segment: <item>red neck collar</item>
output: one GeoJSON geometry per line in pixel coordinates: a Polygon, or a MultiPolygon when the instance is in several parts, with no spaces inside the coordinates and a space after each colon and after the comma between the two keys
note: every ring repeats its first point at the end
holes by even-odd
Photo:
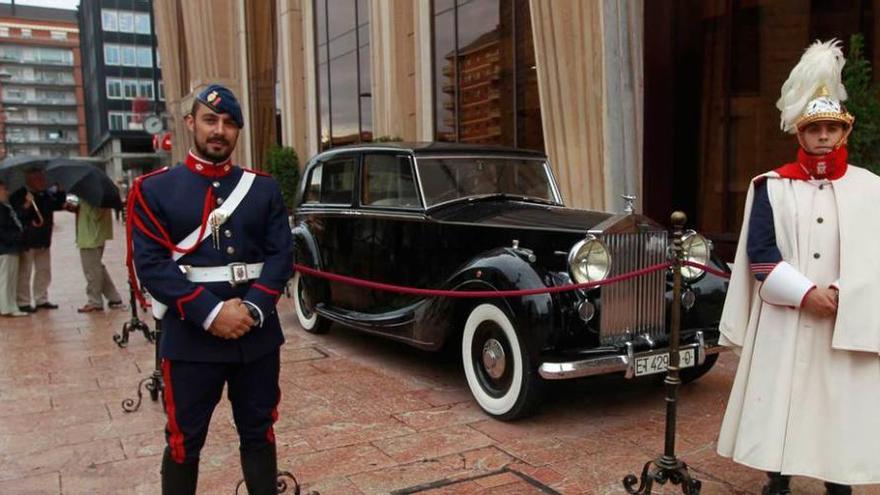
{"type": "Polygon", "coordinates": [[[190,150],[184,162],[187,168],[197,174],[213,179],[224,177],[230,173],[234,168],[231,162],[231,157],[219,163],[215,163],[196,156],[192,150],[190,150]]]}
{"type": "Polygon", "coordinates": [[[783,178],[798,180],[807,180],[822,179],[835,180],[840,178],[847,172],[847,150],[845,145],[840,147],[825,155],[810,155],[803,148],[799,148],[796,162],[786,164],[775,171],[783,178]]]}

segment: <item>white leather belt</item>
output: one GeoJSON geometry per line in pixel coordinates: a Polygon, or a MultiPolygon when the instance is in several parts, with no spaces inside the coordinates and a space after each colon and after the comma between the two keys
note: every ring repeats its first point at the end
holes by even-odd
{"type": "Polygon", "coordinates": [[[205,267],[197,267],[185,265],[181,265],[182,271],[186,274],[186,278],[195,283],[228,282],[235,286],[259,278],[264,264],[263,262],[250,264],[242,263],[233,263],[225,266],[205,267]]]}

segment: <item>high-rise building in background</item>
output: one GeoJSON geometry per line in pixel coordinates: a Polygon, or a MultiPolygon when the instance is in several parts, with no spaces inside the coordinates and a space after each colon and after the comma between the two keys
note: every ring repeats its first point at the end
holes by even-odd
{"type": "Polygon", "coordinates": [[[54,157],[63,156],[87,155],[83,86],[81,67],[79,30],[75,11],[60,9],[18,5],[0,4],[0,157],[23,155],[54,157]]]}
{"type": "Polygon", "coordinates": [[[125,175],[137,175],[160,165],[164,156],[154,150],[152,129],[148,126],[151,116],[163,117],[165,110],[161,63],[156,47],[151,0],[81,0],[78,16],[82,38],[83,70],[88,136],[88,154],[104,160],[108,174],[117,179],[125,175]]]}

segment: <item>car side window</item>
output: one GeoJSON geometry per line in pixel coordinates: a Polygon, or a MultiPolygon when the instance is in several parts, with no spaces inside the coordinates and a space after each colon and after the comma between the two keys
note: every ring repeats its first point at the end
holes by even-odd
{"type": "Polygon", "coordinates": [[[324,162],[321,166],[321,170],[317,179],[319,183],[318,202],[324,204],[350,205],[352,203],[355,179],[356,160],[353,156],[324,162]]]}
{"type": "Polygon", "coordinates": [[[320,203],[321,179],[321,175],[323,164],[319,163],[312,168],[309,178],[306,190],[304,203],[309,204],[320,203]]]}
{"type": "Polygon", "coordinates": [[[361,189],[362,193],[361,203],[365,206],[420,207],[412,164],[408,156],[398,156],[387,154],[365,155],[363,166],[362,183],[361,189]]]}

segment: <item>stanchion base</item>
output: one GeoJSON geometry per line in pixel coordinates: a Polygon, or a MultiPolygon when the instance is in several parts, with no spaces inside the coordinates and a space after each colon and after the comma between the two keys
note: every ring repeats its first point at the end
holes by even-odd
{"type": "Polygon", "coordinates": [[[146,340],[151,343],[155,342],[155,336],[153,332],[146,323],[137,318],[134,318],[124,324],[121,333],[113,335],[113,341],[121,348],[126,348],[129,342],[129,337],[131,333],[135,333],[139,331],[143,334],[146,340]]]}
{"type": "MultiPolygon", "coordinates": [[[[292,489],[292,495],[301,495],[301,488],[295,476],[290,471],[278,471],[277,478],[277,493],[279,494],[288,493],[288,489],[292,489]]],[[[239,491],[244,485],[244,481],[242,478],[237,484],[235,490],[235,495],[239,495],[239,491]]],[[[316,491],[310,491],[304,494],[307,495],[321,495],[316,491]]]]}
{"type": "Polygon", "coordinates": [[[646,463],[639,478],[632,474],[626,476],[622,481],[627,494],[647,495],[652,493],[653,484],[665,485],[668,481],[675,485],[681,485],[683,495],[699,495],[701,490],[701,482],[691,477],[686,464],[676,459],[660,458],[646,463]]]}
{"type": "Polygon", "coordinates": [[[164,388],[161,375],[158,371],[154,371],[152,375],[141,380],[137,387],[137,399],[130,398],[123,400],[121,406],[124,412],[129,413],[137,411],[142,404],[143,396],[142,388],[148,391],[151,399],[154,402],[158,401],[161,396],[161,392],[164,388]]]}

